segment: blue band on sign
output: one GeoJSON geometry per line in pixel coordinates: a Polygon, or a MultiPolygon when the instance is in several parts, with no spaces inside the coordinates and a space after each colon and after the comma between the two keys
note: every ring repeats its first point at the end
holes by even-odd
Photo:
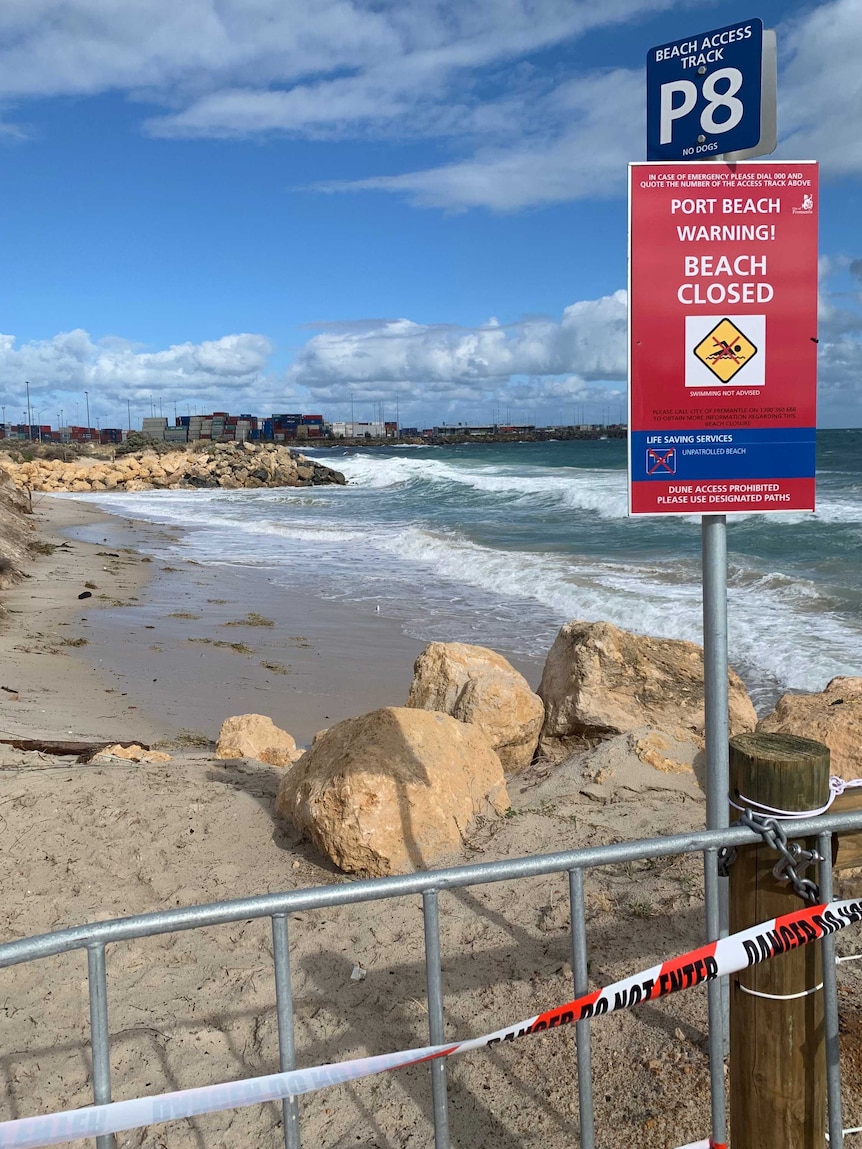
{"type": "Polygon", "coordinates": [[[633,481],[666,480],[671,477],[696,480],[732,479],[809,478],[815,473],[815,428],[796,428],[730,429],[711,429],[660,431],[636,431],[631,433],[631,468],[633,481]]]}

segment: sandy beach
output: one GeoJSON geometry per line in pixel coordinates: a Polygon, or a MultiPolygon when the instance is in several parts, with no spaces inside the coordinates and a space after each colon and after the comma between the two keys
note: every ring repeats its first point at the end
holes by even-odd
{"type": "Polygon", "coordinates": [[[303,745],[330,723],[385,705],[404,704],[414,661],[424,644],[405,636],[395,622],[369,609],[361,614],[348,604],[324,602],[311,594],[287,593],[269,582],[264,571],[152,561],[147,543],[176,537],[169,529],[105,514],[87,502],[43,496],[33,501],[40,537],[57,548],[37,558],[28,571],[30,577],[5,595],[10,624],[0,636],[0,659],[14,671],[18,702],[1,701],[7,736],[136,738],[150,742],[168,740],[184,731],[204,740],[215,740],[222,721],[232,714],[265,713],[303,745]],[[91,598],[78,599],[92,585],[91,598]]]}
{"type": "MultiPolygon", "coordinates": [[[[0,938],[5,941],[88,921],[261,893],[349,881],[272,814],[281,769],[249,761],[216,762],[209,751],[222,717],[248,710],[266,713],[303,743],[332,721],[382,705],[403,703],[419,645],[386,617],[283,592],[233,570],[144,561],[154,527],[108,516],[74,500],[46,500],[35,507],[41,537],[58,548],[34,561],[28,578],[4,597],[10,616],[0,635],[3,684],[19,694],[1,701],[3,737],[136,738],[165,747],[173,757],[166,763],[84,765],[31,752],[0,749],[0,832],[6,864],[0,938]]],[[[119,1099],[277,1071],[278,1054],[270,927],[266,919],[110,946],[107,957],[114,1098],[119,1099]]],[[[427,1043],[421,898],[294,915],[290,929],[299,1063],[303,1066],[427,1043]]],[[[471,1037],[570,999],[572,982],[567,882],[561,876],[480,887],[440,896],[446,1036],[471,1037]]],[[[511,816],[476,826],[451,863],[473,862],[672,833],[704,826],[704,798],[695,775],[632,767],[626,735],[560,768],[534,767],[510,782],[511,816]]],[[[597,1021],[592,1030],[599,1142],[671,1149],[710,1131],[704,988],[597,1021]]],[[[564,1030],[456,1059],[449,1067],[452,1144],[467,1149],[567,1149],[578,1140],[574,1031],[564,1030]]],[[[4,1024],[1,1118],[86,1105],[91,1099],[86,956],[80,951],[0,971],[4,1024]]],[[[694,947],[703,936],[701,862],[695,857],[607,868],[586,878],[591,982],[600,986],[694,947]]],[[[429,1070],[420,1066],[313,1094],[300,1102],[304,1145],[415,1149],[433,1143],[429,1070]]],[[[121,1149],[283,1145],[280,1105],[268,1104],[120,1134],[121,1149]]],[[[847,1125],[862,1118],[859,965],[843,965],[840,974],[847,1125]]],[[[840,952],[852,952],[856,939],[839,935],[840,952]]]]}

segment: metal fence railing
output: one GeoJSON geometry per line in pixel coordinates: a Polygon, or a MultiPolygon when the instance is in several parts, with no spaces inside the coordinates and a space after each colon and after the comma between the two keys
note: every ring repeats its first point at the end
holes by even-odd
{"type": "MultiPolygon", "coordinates": [[[[719,886],[715,879],[720,848],[762,843],[760,835],[737,824],[728,829],[695,832],[392,877],[302,889],[92,923],[0,945],[0,969],[80,949],[86,949],[87,959],[94,1101],[99,1104],[111,1101],[110,1041],[105,953],[107,944],[264,917],[271,918],[280,1070],[296,1068],[293,995],[290,965],[289,925],[291,914],[410,895],[422,895],[425,959],[430,1044],[445,1042],[438,896],[446,891],[503,881],[519,881],[560,873],[568,873],[574,996],[588,992],[584,873],[599,867],[701,853],[711,881],[706,883],[707,893],[719,886]]],[[[842,1144],[834,938],[823,938],[829,1128],[832,1148],[842,1144]]],[[[862,811],[794,820],[788,829],[794,839],[816,836],[824,860],[820,866],[821,900],[832,900],[832,835],[862,828],[862,811]]],[[[721,1003],[722,986],[716,981],[710,985],[710,1071],[713,1138],[725,1140],[724,1038],[721,1003]]],[[[577,1069],[581,1149],[594,1149],[595,1140],[589,1021],[576,1022],[577,1069]]],[[[429,1062],[435,1149],[450,1149],[445,1059],[429,1062]]],[[[299,1149],[301,1138],[299,1110],[295,1097],[282,1101],[285,1149],[299,1149]]],[[[706,906],[708,940],[715,940],[716,905],[706,906]]],[[[98,1149],[113,1149],[113,1134],[95,1138],[98,1149]]]]}

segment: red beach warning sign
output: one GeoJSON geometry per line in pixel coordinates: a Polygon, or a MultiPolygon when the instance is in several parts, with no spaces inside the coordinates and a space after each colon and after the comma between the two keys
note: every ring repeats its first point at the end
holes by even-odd
{"type": "Polygon", "coordinates": [[[815,482],[817,298],[817,164],[812,162],[757,162],[742,163],[640,163],[630,165],[629,301],[630,305],[629,507],[632,514],[721,514],[734,512],[814,510],[815,482]]]}

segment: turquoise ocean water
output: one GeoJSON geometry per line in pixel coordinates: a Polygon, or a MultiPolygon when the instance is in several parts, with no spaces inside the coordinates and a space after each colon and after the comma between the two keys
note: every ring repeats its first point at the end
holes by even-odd
{"type": "MultiPolygon", "coordinates": [[[[258,568],[270,582],[355,604],[357,610],[380,609],[416,638],[474,642],[525,655],[544,656],[561,624],[570,619],[607,620],[632,631],[701,641],[700,520],[695,517],[631,520],[626,515],[625,441],[591,441],[318,451],[316,457],[347,474],[349,486],[295,490],[152,492],[93,497],[105,509],[186,528],[180,543],[164,545],[162,556],[258,568]]],[[[730,654],[762,710],[785,688],[818,690],[835,674],[862,674],[862,430],[818,433],[818,511],[814,514],[753,514],[728,516],[730,654]]]]}

